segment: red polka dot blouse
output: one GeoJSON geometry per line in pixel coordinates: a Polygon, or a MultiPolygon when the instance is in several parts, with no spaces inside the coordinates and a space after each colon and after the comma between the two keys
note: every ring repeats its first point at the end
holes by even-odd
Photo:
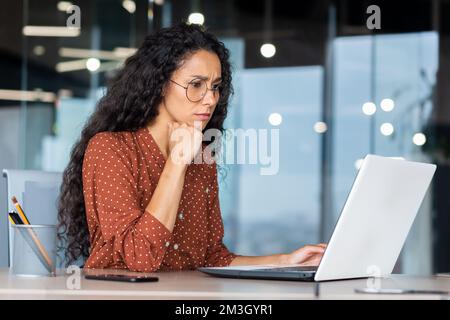
{"type": "Polygon", "coordinates": [[[135,132],[103,132],[96,135],[90,140],[83,160],[83,188],[87,220],[90,236],[90,254],[84,268],[114,268],[145,272],[193,269],[203,266],[228,266],[237,255],[230,252],[223,243],[224,229],[219,204],[216,164],[190,164],[187,169],[181,198],[173,231],[171,232],[153,215],[145,210],[157,185],[165,164],[165,159],[149,131],[143,128],[135,132]]]}

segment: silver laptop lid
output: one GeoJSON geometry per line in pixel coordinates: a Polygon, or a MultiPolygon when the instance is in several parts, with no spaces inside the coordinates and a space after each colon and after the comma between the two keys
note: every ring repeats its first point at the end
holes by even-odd
{"type": "Polygon", "coordinates": [[[358,278],[379,275],[389,275],[393,269],[436,169],[436,165],[389,158],[372,155],[367,155],[358,173],[329,243],[315,276],[316,281],[358,278]]]}

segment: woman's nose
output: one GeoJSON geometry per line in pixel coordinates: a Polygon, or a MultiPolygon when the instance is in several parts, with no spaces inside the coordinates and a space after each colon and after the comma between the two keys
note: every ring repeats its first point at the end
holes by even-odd
{"type": "Polygon", "coordinates": [[[217,99],[215,91],[208,89],[206,92],[205,97],[204,95],[202,102],[204,103],[202,104],[213,105],[215,104],[217,99]]]}

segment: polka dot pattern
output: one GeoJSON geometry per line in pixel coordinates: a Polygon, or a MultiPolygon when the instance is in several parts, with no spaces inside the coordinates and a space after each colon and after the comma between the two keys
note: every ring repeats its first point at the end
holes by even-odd
{"type": "Polygon", "coordinates": [[[219,202],[216,164],[192,164],[188,166],[174,229],[171,233],[157,218],[145,210],[157,185],[165,164],[165,160],[151,134],[145,127],[135,132],[102,132],[94,136],[90,141],[83,160],[83,188],[86,212],[91,244],[90,255],[85,264],[85,268],[107,268],[128,269],[132,271],[147,272],[195,269],[202,266],[228,266],[237,255],[230,252],[223,243],[224,231],[219,202]]]}

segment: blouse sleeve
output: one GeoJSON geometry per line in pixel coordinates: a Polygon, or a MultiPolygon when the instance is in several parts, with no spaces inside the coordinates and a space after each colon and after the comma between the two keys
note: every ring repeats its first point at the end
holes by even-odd
{"type": "Polygon", "coordinates": [[[87,209],[91,209],[94,216],[98,221],[104,241],[113,241],[113,250],[112,254],[114,262],[123,262],[131,271],[152,272],[158,270],[162,262],[166,248],[165,244],[171,240],[172,234],[157,218],[140,206],[137,179],[133,174],[133,167],[132,160],[119,146],[119,142],[113,137],[107,137],[103,139],[93,139],[87,149],[83,166],[83,188],[89,191],[85,196],[87,209]]]}
{"type": "Polygon", "coordinates": [[[214,163],[214,183],[211,192],[210,213],[208,221],[208,237],[209,241],[206,254],[206,260],[205,267],[213,267],[228,266],[238,255],[231,253],[223,243],[224,231],[223,221],[221,214],[219,197],[216,166],[214,163]]]}

